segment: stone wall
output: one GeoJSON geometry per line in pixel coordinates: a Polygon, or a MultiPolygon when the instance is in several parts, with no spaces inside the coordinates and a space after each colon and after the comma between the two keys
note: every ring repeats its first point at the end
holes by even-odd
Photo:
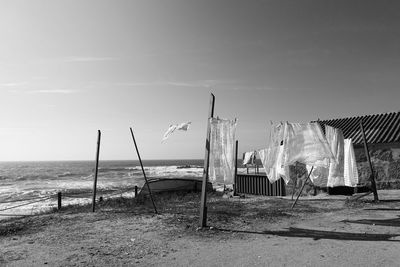
{"type": "MultiPolygon", "coordinates": [[[[375,179],[378,189],[400,189],[400,143],[396,143],[394,144],[379,144],[369,145],[369,149],[371,157],[371,159],[375,174],[375,179]]],[[[364,185],[369,185],[370,170],[365,153],[363,146],[355,146],[355,150],[357,165],[359,176],[359,184],[364,185]]]]}

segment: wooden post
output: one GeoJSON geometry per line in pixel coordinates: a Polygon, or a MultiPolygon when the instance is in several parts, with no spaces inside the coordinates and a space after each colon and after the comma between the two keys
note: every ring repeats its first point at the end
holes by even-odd
{"type": "Polygon", "coordinates": [[[137,198],[138,190],[138,188],[136,184],[135,186],[135,190],[134,188],[135,192],[135,198],[137,198]]]}
{"type": "Polygon", "coordinates": [[[303,185],[302,186],[302,187],[296,199],[291,208],[292,209],[293,209],[299,198],[306,184],[306,183],[308,180],[313,170],[314,166],[313,165],[303,185]]]}
{"type": "Polygon", "coordinates": [[[207,195],[206,190],[206,186],[209,179],[209,165],[210,143],[210,131],[211,129],[210,120],[214,115],[214,111],[215,97],[212,93],[210,97],[209,111],[207,121],[206,143],[205,146],[205,156],[203,173],[202,186],[201,196],[200,211],[200,226],[201,228],[206,227],[207,217],[207,208],[206,201],[207,195]]]}
{"type": "Polygon", "coordinates": [[[135,146],[138,157],[141,167],[145,180],[145,182],[147,186],[152,203],[156,214],[158,214],[153,198],[149,184],[146,176],[142,162],[135,139],[132,128],[130,128],[131,135],[135,146]]]}
{"type": "Polygon", "coordinates": [[[92,212],[96,212],[95,211],[96,191],[97,187],[98,166],[99,160],[100,144],[101,136],[101,132],[99,129],[98,131],[97,147],[96,156],[95,171],[93,189],[92,207],[92,212]]]}
{"type": "Polygon", "coordinates": [[[235,151],[235,171],[234,176],[233,195],[236,196],[237,194],[237,176],[238,154],[238,140],[236,140],[235,151]]]}
{"type": "Polygon", "coordinates": [[[60,211],[62,206],[62,201],[61,203],[62,199],[62,193],[60,192],[59,191],[57,195],[58,197],[58,211],[60,211]]]}
{"type": "Polygon", "coordinates": [[[365,152],[369,165],[371,173],[370,177],[371,185],[371,191],[373,192],[374,196],[374,201],[379,201],[377,191],[375,180],[375,176],[372,164],[370,157],[369,151],[365,134],[362,120],[360,120],[360,128],[362,133],[364,145],[365,152]]]}
{"type": "Polygon", "coordinates": [[[298,177],[297,161],[296,160],[295,167],[295,177],[296,177],[295,181],[293,185],[292,191],[291,200],[293,200],[296,188],[298,177]]]}

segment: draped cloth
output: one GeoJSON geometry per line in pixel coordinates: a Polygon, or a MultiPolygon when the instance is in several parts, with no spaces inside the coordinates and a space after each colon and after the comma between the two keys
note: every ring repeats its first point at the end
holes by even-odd
{"type": "Polygon", "coordinates": [[[353,145],[351,139],[345,139],[344,142],[344,182],[345,186],[349,186],[354,187],[358,185],[359,179],[356,161],[353,145]]]}
{"type": "Polygon", "coordinates": [[[191,123],[192,122],[185,122],[187,123],[183,123],[171,125],[169,127],[165,133],[163,137],[162,142],[163,142],[168,139],[171,134],[176,130],[188,131],[186,130],[188,130],[191,123]]]}
{"type": "MultiPolygon", "coordinates": [[[[358,173],[354,150],[351,139],[344,139],[342,131],[339,129],[334,128],[330,126],[325,126],[327,140],[335,157],[336,161],[331,161],[328,167],[318,167],[313,170],[310,176],[310,178],[316,186],[325,187],[347,186],[354,187],[358,184],[358,173]]],[[[312,166],[307,164],[307,170],[310,171],[312,166]]]]}
{"type": "Polygon", "coordinates": [[[331,162],[330,161],[327,183],[327,187],[343,186],[345,185],[344,180],[344,137],[342,131],[339,129],[327,125],[325,126],[326,138],[329,143],[332,152],[336,160],[331,162]]]}
{"type": "Polygon", "coordinates": [[[287,166],[289,165],[293,165],[297,162],[316,167],[320,166],[323,167],[328,167],[330,161],[336,161],[336,160],[325,137],[319,124],[320,123],[306,123],[302,124],[298,123],[290,123],[286,122],[284,125],[284,134],[283,143],[284,147],[283,156],[283,165],[287,166]]]}
{"type": "Polygon", "coordinates": [[[256,151],[250,151],[252,152],[248,152],[244,153],[243,165],[249,164],[253,164],[255,163],[256,155],[256,151]]]}
{"type": "Polygon", "coordinates": [[[311,177],[317,179],[323,174],[318,174],[318,171],[322,171],[329,166],[329,162],[335,159],[331,151],[328,143],[318,123],[307,123],[305,124],[282,122],[272,127],[270,138],[269,148],[259,151],[260,157],[269,180],[273,182],[281,178],[285,179],[286,185],[290,180],[290,175],[289,166],[298,163],[314,166],[316,176],[311,177]]]}
{"type": "Polygon", "coordinates": [[[209,178],[212,183],[225,184],[234,184],[235,152],[235,134],[236,130],[237,120],[228,120],[217,118],[210,118],[210,146],[209,169],[209,178]]]}
{"type": "Polygon", "coordinates": [[[283,178],[286,184],[290,181],[289,170],[289,166],[282,166],[283,152],[283,146],[275,146],[264,149],[260,150],[259,149],[258,153],[268,178],[271,183],[275,182],[281,178],[283,178]]]}

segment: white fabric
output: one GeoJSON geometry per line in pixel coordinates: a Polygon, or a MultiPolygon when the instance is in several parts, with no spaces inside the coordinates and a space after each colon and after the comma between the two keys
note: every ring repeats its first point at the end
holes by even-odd
{"type": "Polygon", "coordinates": [[[351,139],[344,139],[344,185],[354,187],[358,185],[359,179],[356,161],[353,145],[351,139]]]}
{"type": "Polygon", "coordinates": [[[275,182],[281,178],[283,178],[286,184],[290,181],[289,170],[289,166],[282,166],[283,152],[284,151],[283,146],[275,146],[269,148],[263,149],[258,151],[260,158],[268,178],[271,183],[275,182]]]}
{"type": "Polygon", "coordinates": [[[168,139],[171,134],[176,130],[181,130],[186,131],[188,130],[191,123],[192,122],[185,122],[187,123],[183,123],[171,125],[165,133],[163,137],[162,142],[168,139]]]}
{"type": "Polygon", "coordinates": [[[216,118],[210,118],[210,147],[209,170],[209,178],[212,183],[227,184],[233,184],[234,182],[235,140],[235,134],[236,130],[237,120],[227,120],[216,118]]]}
{"type": "Polygon", "coordinates": [[[246,152],[244,155],[243,163],[242,163],[243,165],[250,164],[254,164],[255,162],[256,155],[256,151],[251,151],[253,152],[246,152]]]}
{"type": "Polygon", "coordinates": [[[337,161],[331,161],[329,167],[327,186],[330,187],[341,186],[345,186],[344,179],[344,139],[342,131],[339,129],[327,125],[325,126],[326,138],[330,146],[332,152],[336,160],[337,161]]]}
{"type": "Polygon", "coordinates": [[[326,187],[327,185],[329,170],[329,168],[328,167],[320,166],[315,166],[313,169],[312,167],[314,166],[309,165],[306,166],[308,173],[312,170],[312,171],[310,175],[310,179],[316,187],[317,186],[322,187],[326,187]]]}
{"type": "Polygon", "coordinates": [[[336,161],[331,151],[328,143],[323,133],[319,123],[307,123],[303,124],[297,123],[290,123],[286,122],[284,126],[284,134],[283,143],[284,147],[283,156],[284,157],[283,164],[286,166],[295,164],[296,162],[303,163],[307,165],[311,165],[315,167],[320,166],[328,166],[330,161],[336,161]]]}

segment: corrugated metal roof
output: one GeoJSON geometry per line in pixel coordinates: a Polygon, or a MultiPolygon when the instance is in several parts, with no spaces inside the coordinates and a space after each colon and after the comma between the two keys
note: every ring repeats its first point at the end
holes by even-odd
{"type": "Polygon", "coordinates": [[[380,114],[368,115],[353,117],[337,119],[323,120],[318,121],[321,125],[324,131],[324,126],[328,125],[342,130],[345,138],[351,138],[354,145],[355,144],[362,144],[363,142],[362,136],[360,128],[360,122],[362,119],[364,129],[368,143],[387,143],[400,142],[400,111],[398,112],[393,112],[380,114]]]}

